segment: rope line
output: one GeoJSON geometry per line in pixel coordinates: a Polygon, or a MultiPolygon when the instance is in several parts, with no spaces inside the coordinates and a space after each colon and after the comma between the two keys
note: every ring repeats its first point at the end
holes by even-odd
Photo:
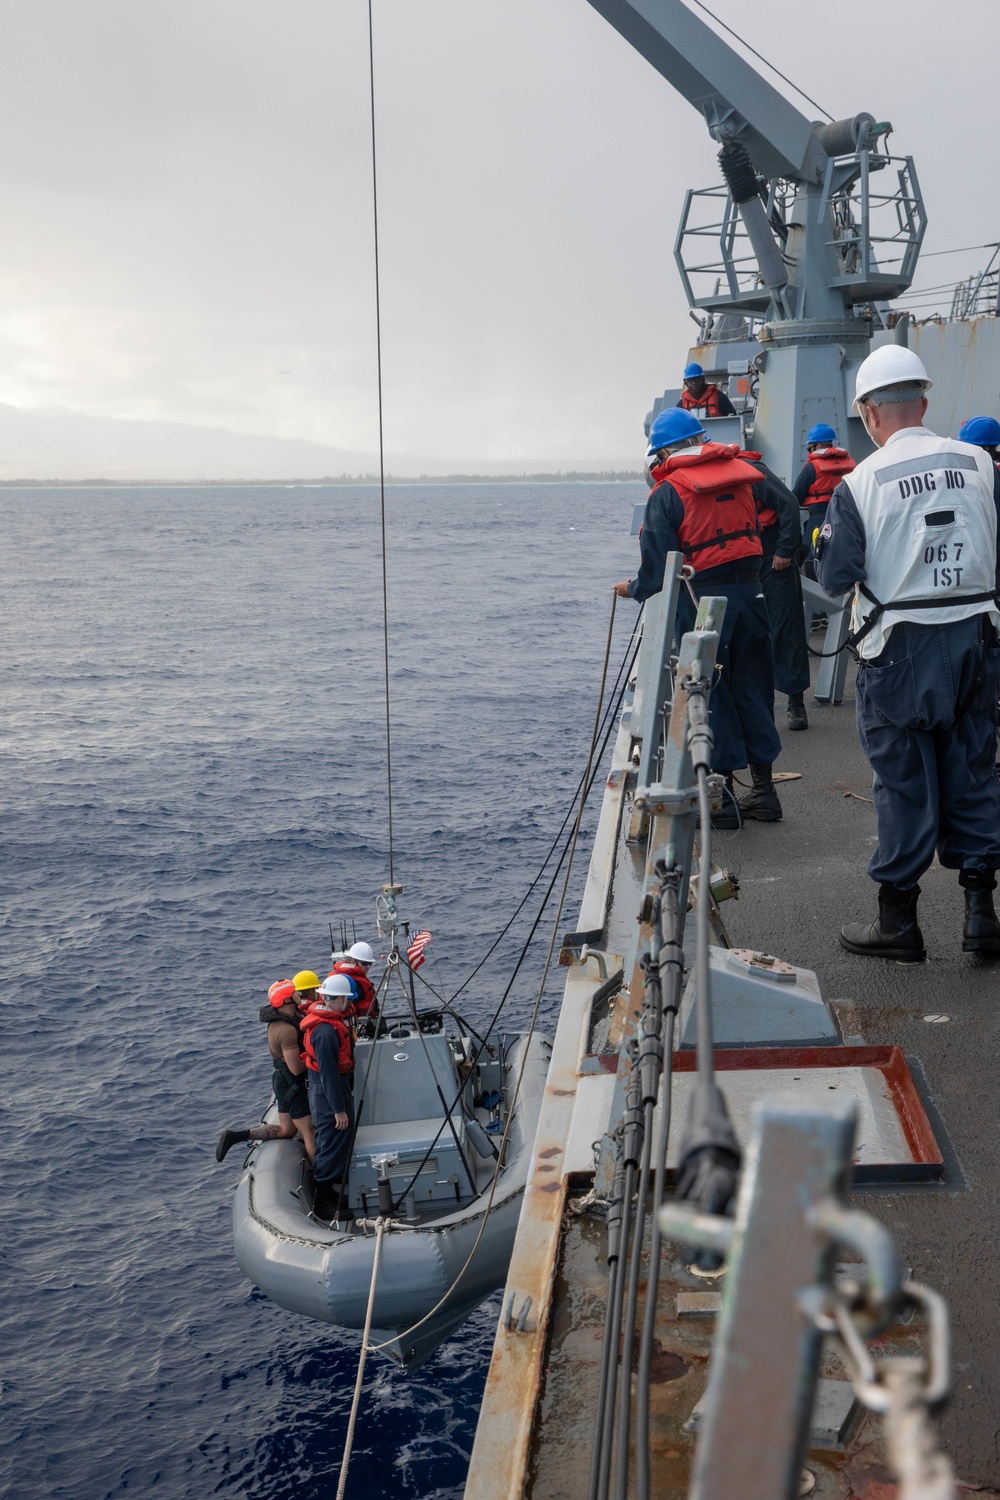
{"type": "Polygon", "coordinates": [[[338,1486],[335,1500],[343,1500],[353,1442],[367,1355],[369,1348],[368,1341],[370,1334],[382,1240],[385,1224],[383,1218],[379,1217],[376,1224],[376,1234],[371,1281],[358,1368],[338,1486]]]}
{"type": "Polygon", "coordinates": [[[742,37],[718,17],[700,0],[693,0],[694,4],[708,15],[724,30],[736,39],[744,47],[767,66],[774,73],[823,114],[833,123],[834,117],[820,105],[742,37]]]}
{"type": "Polygon", "coordinates": [[[389,644],[386,516],[383,407],[379,244],[374,57],[372,0],[368,0],[370,103],[375,301],[379,464],[381,529],[386,747],[388,811],[389,880],[394,882],[391,733],[389,671],[389,644]]]}
{"type": "MultiPolygon", "coordinates": [[[[550,880],[522,947],[510,978],[485,1032],[487,1037],[492,1033],[508,1000],[518,973],[527,956],[557,881],[571,843],[567,841],[550,880]]],[[[427,1148],[425,1155],[403,1192],[395,1200],[397,1207],[409,1192],[426,1162],[430,1157],[445,1127],[443,1120],[434,1138],[427,1148]]],[[[603,758],[616,715],[612,714],[606,725],[598,757],[603,758]]],[[[590,795],[596,776],[596,770],[591,773],[589,781],[582,777],[580,786],[585,786],[584,799],[590,795]]],[[[478,1062],[486,1044],[476,1052],[472,1060],[474,1067],[478,1062]]],[[[615,708],[615,714],[624,695],[623,684],[615,708]]],[[[461,1096],[461,1089],[455,1100],[456,1106],[461,1096]]]]}
{"type": "MultiPolygon", "coordinates": [[[[515,1086],[508,1108],[507,1118],[494,1169],[489,1196],[475,1242],[465,1262],[438,1303],[420,1320],[395,1338],[372,1348],[379,1351],[409,1336],[436,1314],[445,1304],[458,1285],[472,1261],[486,1228],[502,1170],[509,1135],[548,976],[569,884],[577,840],[587,798],[586,789],[581,797],[561,894],[552,929],[547,956],[528,1028],[527,1037],[515,1086]]],[[[612,595],[611,615],[597,709],[584,779],[586,788],[600,732],[615,613],[616,596],[612,595]]]]}
{"type": "MultiPolygon", "coordinates": [[[[451,998],[453,1002],[471,982],[495,951],[510,929],[541,879],[571,816],[585,776],[585,771],[577,784],[567,810],[536,876],[528,887],[522,899],[501,931],[478,963],[455,991],[451,998]]],[[[637,634],[640,616],[637,615],[622,662],[618,670],[605,715],[605,721],[614,714],[620,700],[619,688],[624,674],[627,682],[636,656],[629,660],[629,653],[637,634]]]]}

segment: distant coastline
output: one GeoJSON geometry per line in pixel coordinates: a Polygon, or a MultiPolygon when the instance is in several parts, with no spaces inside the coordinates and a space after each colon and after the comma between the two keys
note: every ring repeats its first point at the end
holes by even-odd
{"type": "MultiPolygon", "coordinates": [[[[228,479],[159,480],[155,479],[112,479],[97,477],[77,480],[63,479],[0,479],[0,489],[139,488],[215,488],[248,487],[271,488],[298,487],[377,486],[380,482],[377,472],[316,478],[228,479]]],[[[385,485],[406,486],[489,484],[493,485],[591,483],[622,483],[639,481],[644,477],[639,470],[596,470],[592,471],[530,472],[503,475],[463,474],[404,476],[385,475],[385,485]]]]}

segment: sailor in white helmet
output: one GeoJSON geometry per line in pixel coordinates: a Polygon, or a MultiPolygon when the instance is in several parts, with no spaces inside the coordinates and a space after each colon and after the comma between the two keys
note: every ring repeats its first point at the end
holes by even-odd
{"type": "Polygon", "coordinates": [[[858,656],[857,717],[860,740],[872,767],[879,842],[867,870],[879,886],[879,917],[874,923],[848,923],[839,940],[851,952],[913,962],[927,956],[917,919],[918,882],[937,854],[942,866],[957,870],[965,894],[964,951],[1000,952],[1000,929],[992,898],[1000,861],[1000,783],[996,771],[998,674],[999,666],[997,581],[1000,475],[987,453],[923,427],[930,379],[915,352],[891,343],[875,350],[858,368],[854,406],[877,449],[840,482],[819,535],[818,578],[824,589],[834,597],[854,587],[852,643],[858,656]]]}

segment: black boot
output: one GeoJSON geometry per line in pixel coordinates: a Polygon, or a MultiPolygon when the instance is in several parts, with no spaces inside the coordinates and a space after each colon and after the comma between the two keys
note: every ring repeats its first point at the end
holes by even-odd
{"type": "Polygon", "coordinates": [[[887,958],[902,962],[918,962],[927,958],[923,938],[917,922],[917,903],[920,892],[919,885],[905,890],[883,882],[879,888],[879,917],[874,923],[853,923],[845,925],[840,931],[840,941],[843,947],[853,953],[887,958]]]}
{"type": "Polygon", "coordinates": [[[251,1133],[249,1129],[225,1129],[220,1136],[216,1149],[216,1161],[221,1162],[234,1145],[251,1140],[251,1133]]]}
{"type": "Polygon", "coordinates": [[[313,1206],[313,1211],[316,1217],[328,1222],[339,1218],[346,1185],[336,1180],[316,1181],[313,1206]]]}
{"type": "Polygon", "coordinates": [[[808,729],[808,720],[802,693],[788,695],[787,705],[787,721],[789,730],[796,731],[808,729]]]}
{"type": "Polygon", "coordinates": [[[722,804],[720,810],[711,815],[711,829],[726,830],[738,830],[742,825],[739,807],[734,790],[732,773],[726,773],[725,780],[725,787],[722,798],[722,804]]]}
{"type": "Polygon", "coordinates": [[[749,819],[770,822],[782,820],[782,808],[773,784],[771,765],[760,765],[750,764],[750,769],[753,785],[751,791],[739,801],[739,810],[744,821],[749,819]]]}
{"type": "Polygon", "coordinates": [[[959,876],[959,883],[964,888],[965,900],[965,917],[963,929],[963,952],[973,952],[1000,953],[1000,926],[994,906],[993,892],[996,887],[995,873],[962,869],[959,876]]]}

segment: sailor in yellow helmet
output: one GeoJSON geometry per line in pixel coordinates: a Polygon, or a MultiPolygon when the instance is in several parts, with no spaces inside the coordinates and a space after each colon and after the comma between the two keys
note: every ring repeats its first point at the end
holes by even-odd
{"type": "Polygon", "coordinates": [[[296,992],[296,1001],[301,1006],[313,1003],[318,999],[320,980],[317,974],[310,970],[302,970],[293,976],[293,982],[296,992]]]}

